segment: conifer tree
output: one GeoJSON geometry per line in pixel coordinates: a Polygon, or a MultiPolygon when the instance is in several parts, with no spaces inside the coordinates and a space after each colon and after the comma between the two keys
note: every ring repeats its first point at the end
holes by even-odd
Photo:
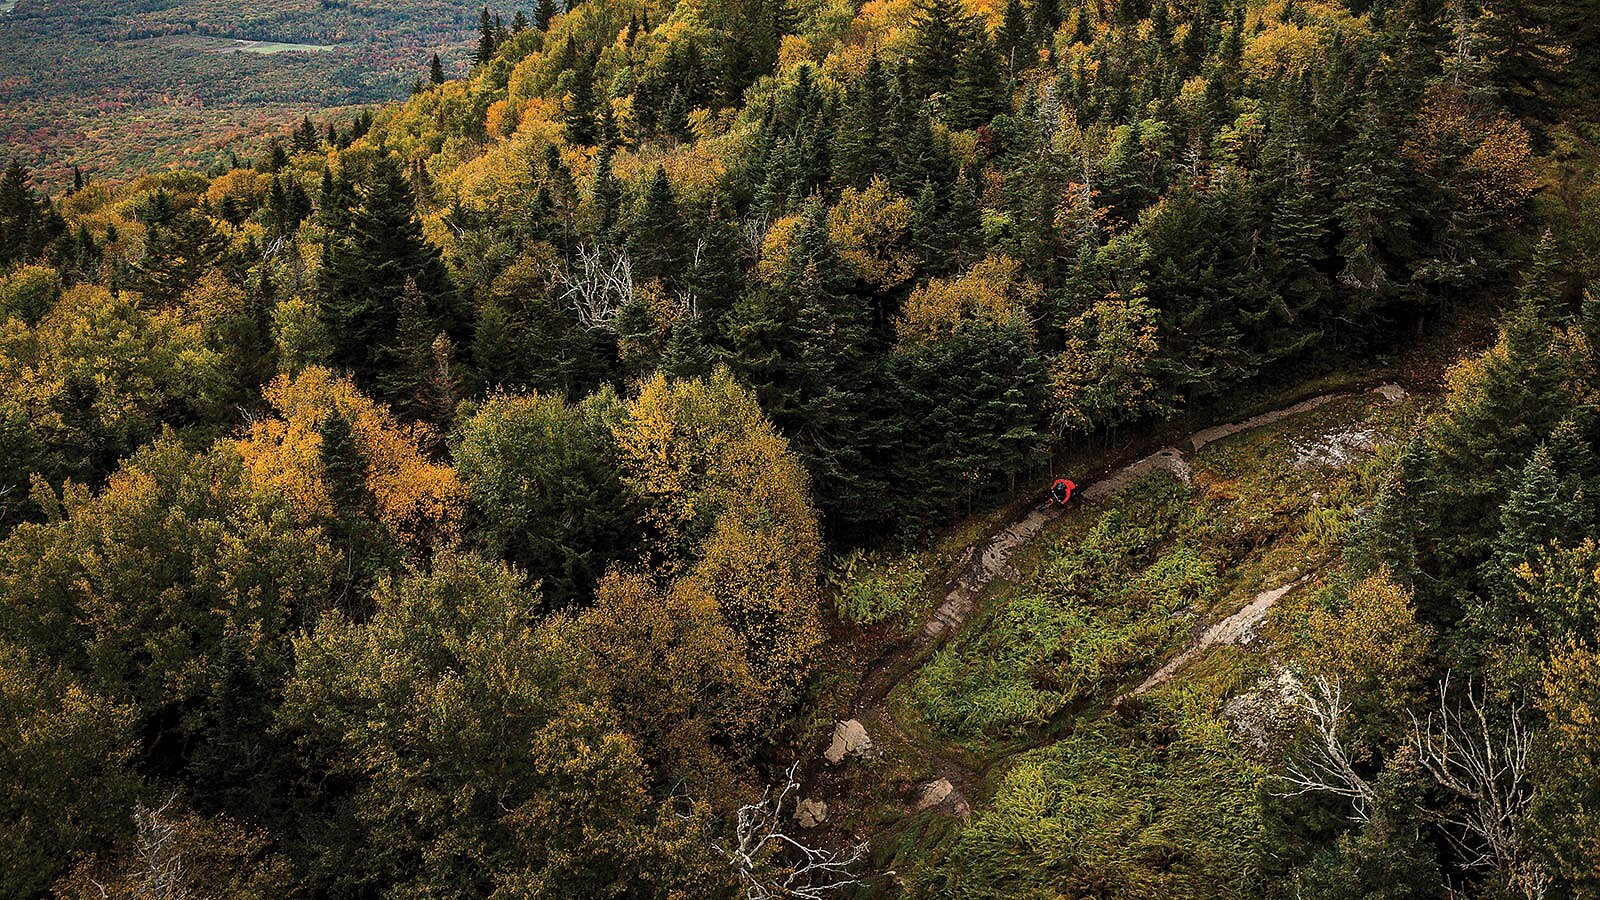
{"type": "Polygon", "coordinates": [[[677,279],[681,277],[687,251],[684,234],[684,224],[678,210],[671,185],[663,168],[659,165],[642,199],[630,228],[629,248],[636,278],[641,280],[650,278],[677,279]]]}
{"type": "Polygon", "coordinates": [[[1027,68],[1030,62],[1026,57],[1030,47],[1029,27],[1021,0],[1007,0],[1001,26],[996,36],[997,49],[1008,72],[1013,75],[1022,68],[1027,68]]]}
{"type": "Polygon", "coordinates": [[[596,116],[597,105],[605,105],[598,101],[593,80],[594,64],[592,59],[586,58],[579,61],[573,71],[572,88],[566,99],[564,115],[564,130],[567,143],[582,146],[593,146],[602,138],[596,116]]]}
{"type": "Polygon", "coordinates": [[[444,83],[446,79],[439,53],[434,53],[430,62],[430,66],[429,79],[431,84],[436,86],[444,83]]]}
{"type": "Polygon", "coordinates": [[[553,0],[537,0],[534,16],[534,23],[539,30],[548,31],[551,22],[558,12],[553,0]]]}
{"type": "MultiPolygon", "coordinates": [[[[428,343],[440,331],[451,333],[463,330],[462,317],[437,250],[424,240],[414,209],[413,194],[393,156],[379,157],[363,178],[358,203],[348,212],[348,224],[337,233],[325,252],[322,280],[322,312],[335,341],[335,362],[352,368],[359,377],[370,378],[385,369],[393,352],[408,282],[413,282],[424,303],[427,327],[416,324],[413,344],[423,340],[417,336],[425,331],[428,343]]],[[[385,398],[398,402],[410,402],[404,391],[397,390],[385,398]]]]}
{"type": "Polygon", "coordinates": [[[493,59],[497,49],[496,30],[493,17],[487,8],[482,8],[479,19],[479,36],[473,59],[475,65],[481,66],[486,64],[493,59]]]}

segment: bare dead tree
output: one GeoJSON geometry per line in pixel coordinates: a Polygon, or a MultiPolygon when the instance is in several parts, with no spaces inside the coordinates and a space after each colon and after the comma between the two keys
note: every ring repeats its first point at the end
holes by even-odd
{"type": "Polygon", "coordinates": [[[1452,703],[1449,698],[1450,675],[1439,684],[1439,708],[1420,721],[1413,715],[1413,742],[1420,763],[1438,785],[1465,801],[1461,815],[1443,817],[1447,835],[1462,853],[1468,867],[1501,872],[1511,887],[1532,900],[1544,897],[1549,887],[1549,876],[1521,842],[1517,828],[1534,795],[1528,772],[1533,737],[1522,719],[1522,705],[1512,706],[1504,726],[1492,723],[1483,694],[1468,681],[1464,702],[1452,703]]]}
{"type": "Polygon", "coordinates": [[[599,331],[614,331],[616,317],[621,308],[634,297],[636,287],[634,282],[631,261],[626,253],[597,245],[579,245],[573,260],[551,272],[563,298],[575,313],[584,327],[599,331]]]}
{"type": "Polygon", "coordinates": [[[1295,679],[1291,701],[1302,716],[1311,740],[1309,752],[1302,758],[1289,763],[1282,778],[1288,787],[1276,795],[1282,797],[1299,796],[1312,793],[1327,793],[1346,799],[1352,806],[1354,820],[1366,824],[1370,819],[1374,792],[1372,787],[1354,768],[1340,733],[1341,724],[1347,709],[1343,701],[1340,681],[1318,675],[1310,678],[1310,688],[1303,679],[1295,679]]]}
{"type": "Polygon", "coordinates": [[[783,785],[775,793],[769,784],[760,802],[744,805],[737,812],[731,837],[712,841],[713,848],[727,859],[743,886],[745,900],[823,900],[827,895],[861,883],[851,870],[865,855],[868,845],[861,842],[843,853],[807,846],[784,832],[787,822],[785,811],[794,808],[799,785],[795,777],[798,762],[787,769],[783,785]]]}
{"type": "Polygon", "coordinates": [[[764,216],[756,216],[752,215],[742,220],[740,230],[745,252],[748,258],[753,261],[759,259],[762,247],[772,223],[764,216]]]}
{"type": "MultiPolygon", "coordinates": [[[[133,817],[136,827],[137,853],[140,863],[135,896],[152,900],[189,900],[191,895],[187,887],[184,859],[176,846],[176,826],[168,814],[175,801],[175,796],[167,799],[159,808],[152,810],[139,803],[135,805],[133,817]]],[[[105,886],[94,882],[104,896],[110,896],[105,886]]]]}

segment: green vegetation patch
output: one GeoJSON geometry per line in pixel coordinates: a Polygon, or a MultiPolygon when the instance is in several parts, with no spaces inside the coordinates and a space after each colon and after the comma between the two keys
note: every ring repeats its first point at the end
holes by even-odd
{"type": "Polygon", "coordinates": [[[1262,831],[1255,794],[1264,770],[1233,743],[1225,725],[1216,714],[1215,698],[1196,688],[1152,693],[1131,725],[1095,722],[1054,745],[1021,756],[1006,773],[990,806],[958,835],[943,863],[930,876],[929,894],[953,898],[1021,898],[1075,896],[1198,898],[1250,896],[1258,890],[1251,873],[1262,831]]]}
{"type": "Polygon", "coordinates": [[[1219,564],[1204,538],[1205,514],[1182,485],[1163,474],[1147,478],[1118,498],[1085,532],[1069,531],[1042,559],[1025,583],[1003,601],[988,625],[942,649],[923,670],[911,691],[915,703],[939,731],[962,736],[1005,734],[1046,721],[1069,704],[1103,695],[1113,686],[1145,668],[1187,629],[1177,612],[1209,596],[1218,586],[1219,564]]]}

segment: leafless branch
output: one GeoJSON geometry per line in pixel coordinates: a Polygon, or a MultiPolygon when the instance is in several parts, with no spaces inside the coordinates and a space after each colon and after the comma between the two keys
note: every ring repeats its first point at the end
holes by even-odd
{"type": "Polygon", "coordinates": [[[191,896],[186,886],[185,867],[182,855],[175,846],[176,826],[168,814],[175,801],[175,797],[169,797],[158,809],[150,810],[141,803],[135,806],[134,816],[137,832],[137,852],[141,862],[138,895],[153,900],[188,900],[191,896]]]}
{"type": "Polygon", "coordinates": [[[564,299],[577,315],[581,324],[591,330],[614,331],[617,313],[634,296],[635,290],[631,261],[626,253],[597,245],[580,245],[573,260],[553,272],[564,299]]]}
{"type": "Polygon", "coordinates": [[[1465,801],[1463,814],[1444,819],[1468,866],[1501,872],[1511,886],[1532,900],[1545,896],[1550,878],[1519,840],[1518,825],[1534,794],[1528,776],[1533,737],[1522,720],[1522,705],[1512,707],[1503,727],[1492,724],[1482,692],[1468,682],[1464,703],[1452,704],[1449,699],[1449,675],[1439,684],[1439,708],[1420,721],[1413,715],[1413,741],[1420,763],[1438,785],[1465,801]]]}
{"type": "Polygon", "coordinates": [[[766,789],[760,802],[743,806],[737,811],[731,839],[713,841],[712,846],[730,862],[743,887],[745,900],[817,900],[860,883],[851,870],[865,855],[868,844],[860,843],[843,853],[807,846],[784,832],[786,821],[785,810],[794,808],[799,785],[795,777],[798,762],[787,769],[784,782],[775,795],[771,786],[766,789]]]}
{"type": "Polygon", "coordinates": [[[1297,796],[1313,793],[1328,793],[1349,800],[1355,821],[1364,823],[1370,820],[1374,792],[1371,786],[1354,768],[1340,733],[1341,723],[1347,709],[1342,700],[1342,689],[1339,680],[1318,675],[1310,678],[1310,688],[1303,679],[1295,679],[1291,700],[1302,715],[1311,739],[1310,749],[1304,758],[1290,762],[1283,777],[1289,788],[1277,794],[1282,797],[1297,796]]]}

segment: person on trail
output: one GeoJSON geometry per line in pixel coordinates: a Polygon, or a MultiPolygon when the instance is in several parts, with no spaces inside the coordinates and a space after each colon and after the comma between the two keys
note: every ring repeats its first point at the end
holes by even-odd
{"type": "Polygon", "coordinates": [[[1053,483],[1050,489],[1050,498],[1053,503],[1060,506],[1066,506],[1071,500],[1077,485],[1071,480],[1064,478],[1060,478],[1053,483]]]}

